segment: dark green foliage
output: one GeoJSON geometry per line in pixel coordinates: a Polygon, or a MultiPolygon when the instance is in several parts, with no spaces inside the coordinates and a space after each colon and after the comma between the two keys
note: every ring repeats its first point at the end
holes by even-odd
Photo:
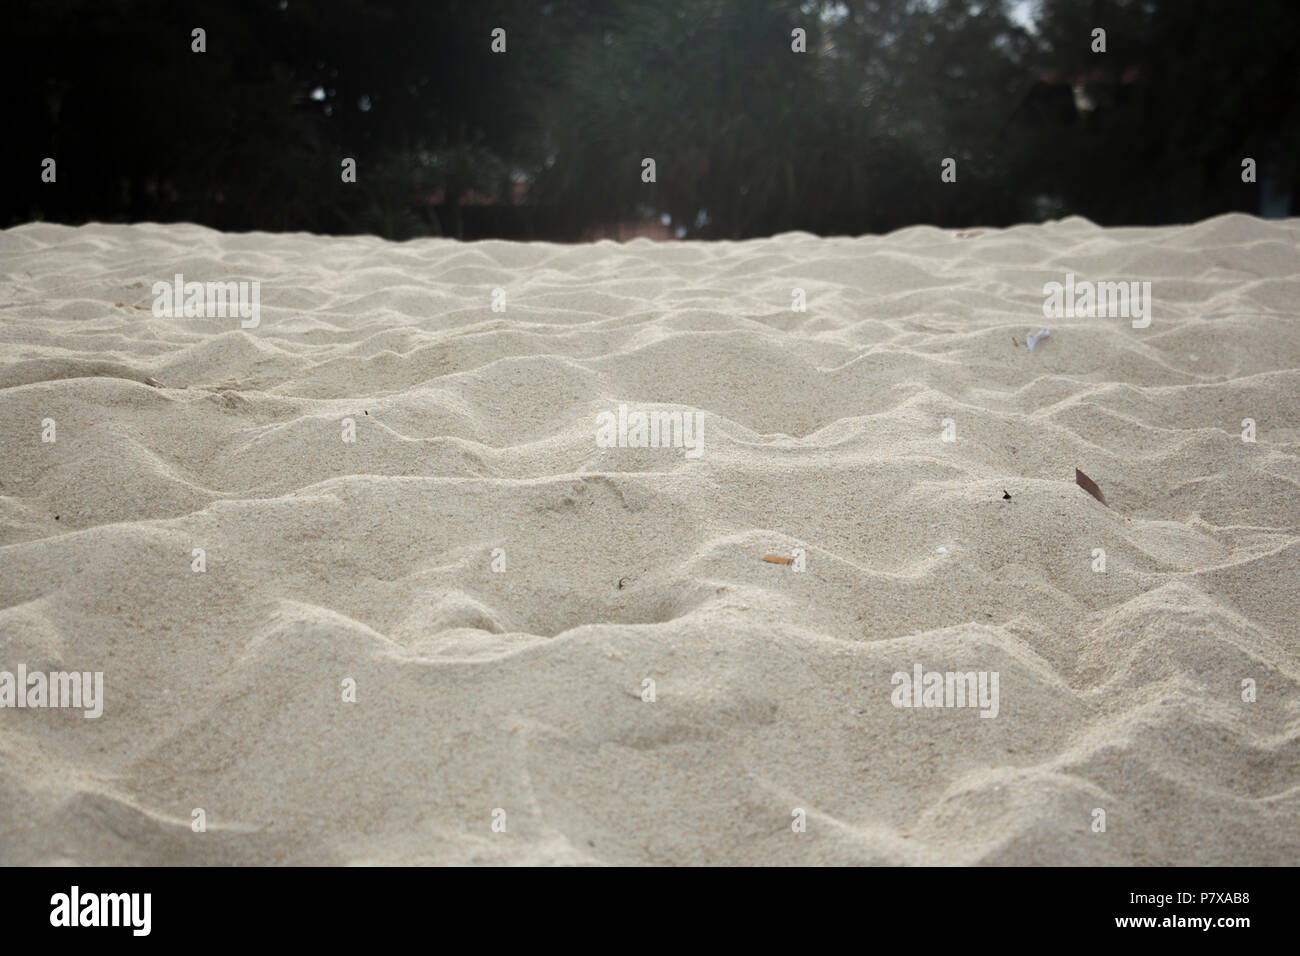
{"type": "Polygon", "coordinates": [[[799,229],[822,234],[876,232],[914,223],[997,225],[1074,212],[1105,224],[1187,221],[1234,209],[1259,211],[1261,186],[1240,182],[1241,158],[1253,156],[1273,192],[1300,194],[1300,3],[1283,0],[1042,0],[1031,32],[1013,17],[1011,0],[441,0],[232,1],[191,5],[170,0],[19,0],[6,8],[4,193],[0,194],[0,222],[190,220],[218,228],[546,238],[578,238],[595,225],[664,219],[690,237],[737,238],[799,229]],[[58,184],[39,182],[40,160],[58,160],[58,184]],[[191,53],[190,30],[205,28],[209,52],[191,53]],[[358,183],[339,181],[343,157],[357,160],[358,183]],[[507,30],[507,54],[488,49],[494,27],[507,30]],[[1107,54],[1090,51],[1093,28],[1107,29],[1107,54]],[[791,30],[807,30],[807,54],[791,52],[791,30]],[[940,163],[957,159],[957,183],[940,182],[940,163]],[[657,183],[640,180],[644,157],[656,159],[657,183]]]}

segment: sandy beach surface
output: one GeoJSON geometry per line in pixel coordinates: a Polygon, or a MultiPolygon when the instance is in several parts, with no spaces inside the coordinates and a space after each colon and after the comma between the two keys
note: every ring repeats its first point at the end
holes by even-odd
{"type": "Polygon", "coordinates": [[[191,225],[27,225],[0,232],[0,672],[102,674],[101,716],[71,707],[0,707],[0,862],[8,864],[1300,864],[1300,223],[1230,215],[1179,228],[1101,228],[1081,219],[963,233],[918,226],[880,237],[590,245],[226,234],[191,225]],[[1112,315],[1044,316],[1044,285],[1072,280],[1151,282],[1149,327],[1112,315]],[[155,315],[155,283],[259,282],[260,318],[155,315]],[[654,412],[658,423],[694,423],[693,446],[641,447],[635,423],[654,412]],[[950,674],[990,695],[957,707],[950,674]],[[1075,484],[1076,467],[1097,482],[1106,505],[1075,484]]]}

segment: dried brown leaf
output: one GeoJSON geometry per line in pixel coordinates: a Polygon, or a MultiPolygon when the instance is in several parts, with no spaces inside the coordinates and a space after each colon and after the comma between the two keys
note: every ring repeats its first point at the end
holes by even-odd
{"type": "Polygon", "coordinates": [[[1099,487],[1095,481],[1076,467],[1075,480],[1078,485],[1102,504],[1108,507],[1107,503],[1099,487]]]}

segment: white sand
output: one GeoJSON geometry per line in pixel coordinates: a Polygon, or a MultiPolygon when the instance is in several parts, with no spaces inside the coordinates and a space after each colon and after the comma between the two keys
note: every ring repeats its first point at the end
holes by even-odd
{"type": "Polygon", "coordinates": [[[742,243],[548,245],[223,234],[195,226],[23,226],[0,234],[0,669],[103,671],[104,716],[65,710],[0,709],[0,861],[7,863],[1300,863],[1300,308],[1300,224],[1232,215],[1177,229],[1102,229],[1080,219],[958,236],[926,226],[855,240],[794,235],[742,243]],[[238,319],[154,317],[152,285],[179,272],[189,281],[259,280],[262,324],[242,331],[238,319]],[[1151,281],[1154,321],[1143,330],[1123,318],[1042,318],[1044,282],[1079,279],[1151,281]],[[703,411],[703,451],[596,447],[596,416],[619,406],[703,411]],[[1000,710],[894,708],[892,673],[998,671],[1000,710]],[[1076,466],[1100,483],[1108,508],[1073,484],[1076,466]],[[805,549],[805,572],[760,560],[805,549]],[[792,312],[792,288],[806,289],[808,312],[792,312]],[[490,310],[493,288],[508,291],[506,313],[490,310]],[[206,549],[206,573],[191,571],[192,548],[206,549]],[[342,419],[356,420],[356,443],[341,440],[342,419]],[[1051,329],[1031,353],[1024,338],[1051,329]]]}

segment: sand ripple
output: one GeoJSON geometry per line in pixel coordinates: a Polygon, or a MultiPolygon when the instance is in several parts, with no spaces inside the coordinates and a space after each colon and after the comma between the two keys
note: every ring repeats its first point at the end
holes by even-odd
{"type": "Polygon", "coordinates": [[[965,237],[925,226],[858,240],[791,235],[744,243],[547,245],[223,234],[195,226],[29,225],[0,233],[0,669],[104,671],[105,716],[91,721],[71,711],[0,709],[0,863],[941,863],[1300,864],[1300,339],[1300,224],[1232,215],[1177,229],[1101,229],[1079,218],[965,237]],[[1155,318],[1145,330],[1122,318],[1042,318],[1042,285],[1065,276],[1152,282],[1155,318]],[[151,286],[180,272],[189,280],[261,282],[261,326],[226,318],[155,318],[151,286]],[[619,406],[703,414],[703,450],[597,447],[595,417],[619,406]],[[998,671],[1000,712],[892,707],[892,673],[998,671]],[[1100,482],[1108,509],[1072,483],[1077,466],[1100,482]],[[760,561],[804,551],[807,571],[760,561]],[[1030,353],[1024,336],[1045,326],[1052,334],[1030,353]],[[194,808],[206,811],[207,833],[191,831],[194,808]],[[44,419],[57,422],[57,442],[41,442],[44,419]],[[791,311],[793,288],[806,292],[807,312],[791,311]]]}

